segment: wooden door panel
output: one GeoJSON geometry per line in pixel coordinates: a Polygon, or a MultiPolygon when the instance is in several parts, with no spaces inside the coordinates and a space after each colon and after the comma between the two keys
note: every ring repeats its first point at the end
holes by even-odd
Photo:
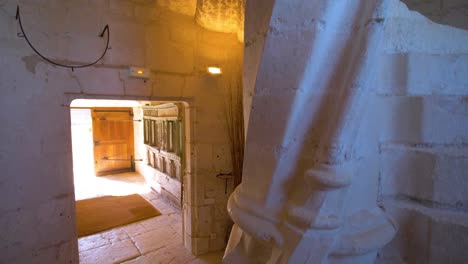
{"type": "Polygon", "coordinates": [[[95,166],[96,171],[99,175],[103,175],[107,173],[111,173],[119,171],[126,171],[131,170],[132,166],[131,156],[130,158],[128,154],[129,152],[129,147],[127,143],[115,143],[111,144],[106,144],[95,146],[95,156],[99,159],[95,166]]]}
{"type": "Polygon", "coordinates": [[[133,157],[134,146],[133,129],[133,117],[132,108],[92,108],[93,128],[94,153],[95,163],[95,169],[96,175],[103,175],[107,174],[134,170],[133,157]]]}

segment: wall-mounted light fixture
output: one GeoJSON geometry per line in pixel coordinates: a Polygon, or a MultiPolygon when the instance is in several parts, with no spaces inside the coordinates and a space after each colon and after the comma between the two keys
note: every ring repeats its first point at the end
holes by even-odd
{"type": "Polygon", "coordinates": [[[149,79],[150,77],[150,69],[146,68],[136,67],[131,67],[133,66],[129,67],[129,76],[131,77],[145,79],[149,79]]]}
{"type": "Polygon", "coordinates": [[[222,73],[221,68],[220,68],[216,66],[211,66],[207,67],[208,74],[209,73],[213,75],[220,75],[222,73]]]}

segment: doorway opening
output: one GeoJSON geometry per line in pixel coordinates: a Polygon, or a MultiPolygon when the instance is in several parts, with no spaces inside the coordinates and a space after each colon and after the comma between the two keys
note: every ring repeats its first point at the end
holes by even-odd
{"type": "MultiPolygon", "coordinates": [[[[167,256],[167,251],[174,247],[178,247],[178,257],[194,258],[189,251],[184,248],[182,212],[183,194],[182,184],[187,164],[185,152],[185,103],[175,102],[105,100],[76,99],[71,104],[71,121],[75,199],[77,203],[77,214],[78,232],[80,236],[80,223],[88,221],[91,217],[79,213],[81,203],[109,197],[129,197],[133,195],[139,195],[161,215],[152,215],[142,219],[138,218],[130,222],[81,236],[78,240],[80,259],[80,263],[105,263],[111,256],[113,262],[123,262],[139,258],[147,259],[156,256],[167,256]]],[[[99,216],[113,213],[121,204],[115,204],[107,208],[98,208],[99,216]]],[[[140,205],[128,209],[127,216],[139,215],[140,205]]],[[[113,220],[127,217],[112,216],[113,220]]]]}
{"type": "Polygon", "coordinates": [[[73,166],[75,189],[75,201],[108,195],[119,196],[137,193],[146,193],[151,190],[145,184],[144,178],[135,173],[134,148],[135,140],[133,118],[129,113],[133,113],[133,108],[137,108],[140,104],[135,101],[91,100],[74,100],[71,105],[71,110],[73,166]]]}

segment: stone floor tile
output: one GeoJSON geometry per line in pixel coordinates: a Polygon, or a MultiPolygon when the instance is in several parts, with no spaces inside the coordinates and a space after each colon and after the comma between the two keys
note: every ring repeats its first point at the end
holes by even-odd
{"type": "Polygon", "coordinates": [[[139,257],[128,261],[123,262],[120,264],[153,264],[149,262],[148,258],[144,255],[143,255],[139,257]]]}
{"type": "Polygon", "coordinates": [[[140,264],[144,263],[153,264],[163,264],[171,263],[175,264],[184,263],[188,263],[197,258],[191,254],[191,253],[180,244],[179,245],[167,246],[146,254],[143,256],[133,261],[126,262],[125,264],[140,264]]]}
{"type": "Polygon", "coordinates": [[[159,228],[168,226],[173,225],[177,225],[177,221],[169,216],[167,215],[162,215],[146,220],[148,221],[142,221],[140,224],[149,231],[159,228]]]}
{"type": "Polygon", "coordinates": [[[131,237],[139,235],[149,231],[140,223],[138,222],[139,223],[134,223],[120,228],[123,230],[131,237]]]}
{"type": "Polygon", "coordinates": [[[168,215],[176,221],[181,222],[182,222],[182,214],[179,212],[175,212],[175,213],[168,215]]]}
{"type": "Polygon", "coordinates": [[[96,248],[80,252],[79,255],[81,264],[109,264],[118,263],[133,259],[141,255],[139,251],[134,244],[130,239],[124,240],[109,244],[96,248]]]}
{"type": "Polygon", "coordinates": [[[131,237],[138,249],[144,254],[164,247],[169,244],[178,243],[182,243],[182,238],[178,236],[176,232],[171,228],[160,228],[153,230],[137,236],[131,237]]]}
{"type": "Polygon", "coordinates": [[[134,237],[148,232],[160,228],[170,227],[173,229],[182,229],[181,222],[178,222],[172,218],[166,215],[162,215],[152,218],[148,219],[119,228],[127,233],[129,237],[134,237]]]}
{"type": "Polygon", "coordinates": [[[114,229],[107,231],[93,235],[88,236],[81,238],[78,240],[79,250],[80,252],[110,244],[127,239],[129,239],[129,237],[125,231],[120,229],[114,229]]]}
{"type": "Polygon", "coordinates": [[[170,205],[156,205],[152,204],[163,214],[170,214],[177,213],[179,210],[176,208],[170,205]]]}

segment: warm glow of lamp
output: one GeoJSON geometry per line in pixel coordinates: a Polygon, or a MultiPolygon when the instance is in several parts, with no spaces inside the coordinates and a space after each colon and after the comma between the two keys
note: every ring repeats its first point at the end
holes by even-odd
{"type": "Polygon", "coordinates": [[[130,77],[142,79],[150,79],[151,75],[150,69],[147,68],[130,66],[129,68],[129,72],[128,73],[130,77]]]}
{"type": "Polygon", "coordinates": [[[214,75],[218,75],[222,73],[221,68],[213,66],[208,67],[207,69],[209,73],[214,75]]]}

